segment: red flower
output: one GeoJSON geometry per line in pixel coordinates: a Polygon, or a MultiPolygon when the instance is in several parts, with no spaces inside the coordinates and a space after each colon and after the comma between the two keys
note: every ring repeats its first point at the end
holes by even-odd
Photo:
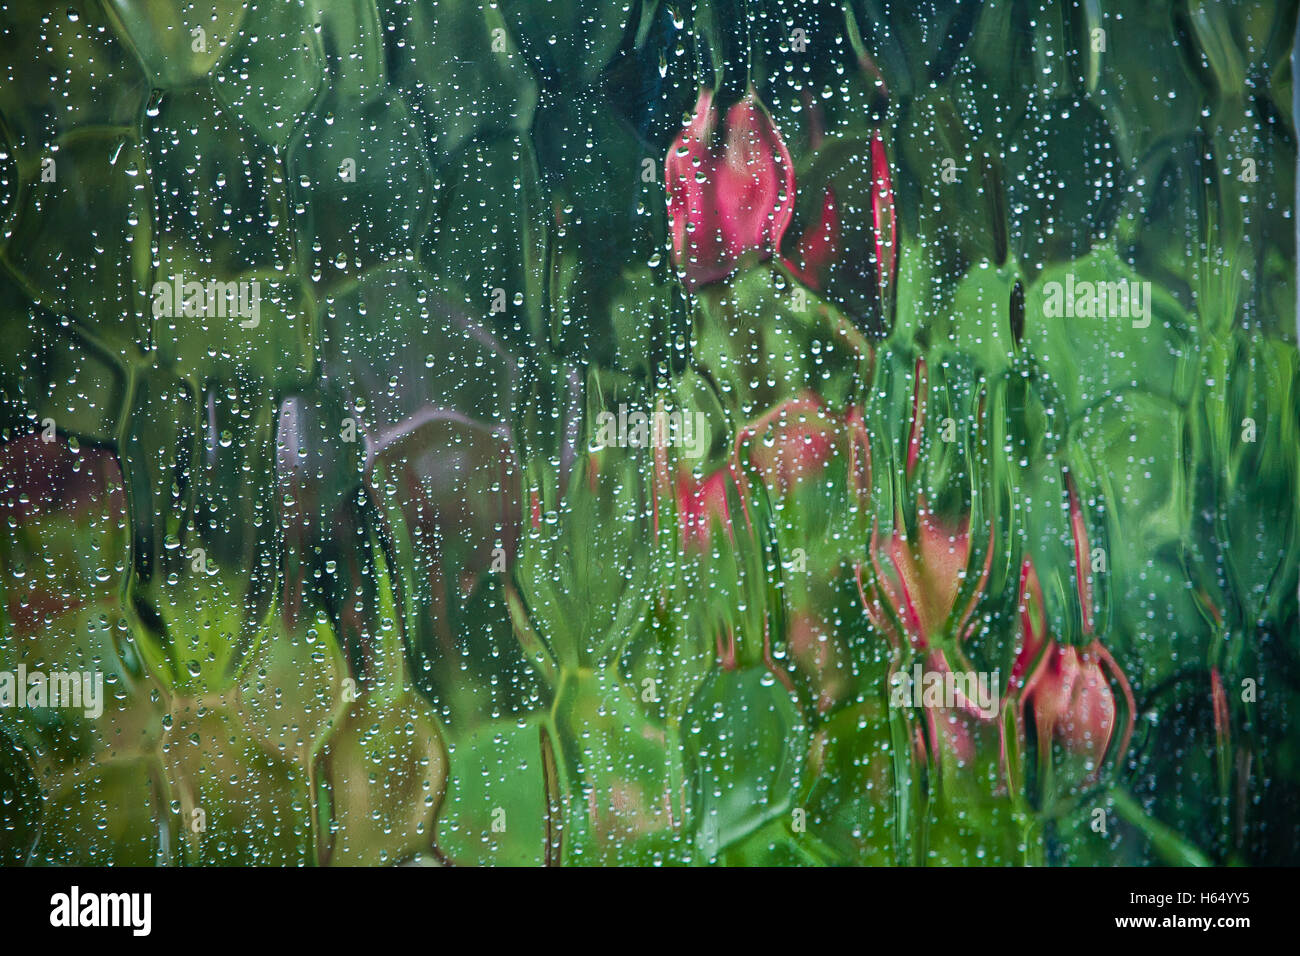
{"type": "Polygon", "coordinates": [[[805,285],[847,307],[854,313],[879,307],[882,321],[887,317],[885,309],[897,272],[897,218],[891,171],[882,134],[876,130],[870,144],[871,163],[870,224],[865,229],[854,219],[844,220],[840,193],[836,189],[836,183],[849,189],[851,211],[853,194],[849,179],[832,177],[822,189],[822,201],[817,220],[788,242],[783,260],[787,268],[805,285]]]}
{"type": "Polygon", "coordinates": [[[740,430],[735,441],[735,467],[744,487],[741,461],[747,458],[770,493],[777,498],[785,497],[805,482],[822,474],[837,455],[846,454],[851,494],[864,506],[870,479],[870,453],[865,424],[859,409],[851,407],[841,416],[828,409],[814,392],[806,391],[801,396],[783,402],[740,430]]]}
{"type": "MultiPolygon", "coordinates": [[[[1047,652],[1026,683],[1021,703],[1032,707],[1041,741],[1056,739],[1071,752],[1088,756],[1093,766],[1099,766],[1111,740],[1116,722],[1116,701],[1103,667],[1110,657],[1098,640],[1083,648],[1063,647],[1053,640],[1047,652]]],[[[1127,747],[1127,732],[1121,747],[1127,747]]]]}
{"type": "MultiPolygon", "coordinates": [[[[815,393],[810,391],[781,403],[738,432],[732,465],[743,500],[748,500],[749,475],[753,475],[773,500],[783,500],[818,481],[825,485],[827,468],[842,455],[850,494],[864,505],[869,479],[869,459],[865,428],[860,411],[851,407],[842,417],[826,407],[815,393]]],[[[836,643],[828,638],[834,631],[826,622],[825,610],[813,593],[801,586],[792,586],[785,591],[790,611],[785,632],[794,662],[808,677],[816,691],[818,709],[826,714],[843,694],[846,684],[836,643]]],[[[799,540],[810,542],[818,540],[818,532],[803,528],[799,540]]],[[[797,515],[804,510],[797,502],[789,509],[797,515]]]]}
{"type": "Polygon", "coordinates": [[[776,252],[793,213],[795,182],[792,161],[782,138],[753,91],[727,111],[724,141],[714,142],[718,116],[711,90],[704,88],[700,93],[693,119],[671,146],[665,164],[669,215],[675,263],[684,274],[687,287],[692,289],[727,277],[749,253],[764,261],[776,252]]]}
{"type": "MultiPolygon", "coordinates": [[[[970,541],[966,523],[950,528],[932,515],[922,502],[918,510],[918,535],[914,541],[895,531],[887,542],[880,542],[873,534],[872,551],[878,588],[872,599],[863,598],[866,610],[874,625],[901,645],[904,639],[917,650],[927,650],[935,637],[939,637],[956,604],[960,585],[970,552],[970,541]],[[892,624],[896,614],[902,633],[892,624]],[[881,598],[895,614],[887,614],[881,598]]],[[[958,622],[957,635],[965,638],[976,598],[972,598],[958,622]]],[[[988,576],[989,569],[986,562],[981,581],[988,576]]]]}
{"type": "MultiPolygon", "coordinates": [[[[1126,698],[1127,716],[1115,753],[1125,754],[1134,726],[1135,703],[1129,682],[1108,650],[1095,638],[1084,647],[1063,646],[1047,633],[1043,593],[1035,570],[1030,561],[1024,561],[1021,577],[1022,647],[1013,668],[1010,684],[1011,693],[1019,692],[1019,707],[1022,724],[1026,708],[1033,713],[1042,760],[1046,760],[1053,739],[1070,752],[1087,757],[1092,768],[1088,779],[1095,779],[1113,740],[1117,723],[1117,704],[1112,682],[1126,698]]],[[[1076,494],[1070,489],[1070,505],[1075,554],[1076,582],[1083,611],[1085,632],[1091,632],[1091,580],[1088,568],[1089,543],[1082,512],[1076,494]]]]}
{"type": "Polygon", "coordinates": [[[679,473],[676,484],[676,500],[682,538],[685,547],[703,552],[711,550],[714,525],[723,526],[731,535],[731,521],[727,501],[729,470],[724,468],[698,481],[688,469],[679,473]]]}
{"type": "Polygon", "coordinates": [[[816,707],[821,714],[827,714],[844,695],[847,688],[847,680],[839,659],[837,645],[831,638],[835,630],[815,611],[805,608],[792,610],[787,628],[787,638],[792,658],[811,679],[816,695],[816,707]]]}
{"type": "Polygon", "coordinates": [[[873,224],[875,233],[877,272],[882,301],[895,276],[897,257],[897,226],[895,205],[891,174],[882,136],[878,130],[872,139],[872,173],[873,181],[872,202],[873,224]]]}
{"type": "Polygon", "coordinates": [[[797,241],[794,260],[786,260],[786,265],[804,284],[817,291],[825,291],[827,275],[840,251],[842,242],[841,227],[836,196],[833,187],[827,186],[824,193],[821,214],[818,222],[803,233],[797,241]]]}
{"type": "MultiPolygon", "coordinates": [[[[863,583],[861,565],[858,569],[859,593],[870,620],[899,647],[909,643],[917,651],[928,651],[957,609],[960,588],[973,552],[967,516],[953,522],[935,516],[922,493],[916,499],[916,533],[913,539],[897,528],[884,541],[873,527],[869,546],[875,585],[868,596],[863,583]]],[[[905,477],[910,479],[917,469],[928,406],[928,376],[925,361],[917,359],[905,463],[905,477]]],[[[965,640],[971,629],[974,610],[990,573],[994,550],[990,529],[990,546],[974,592],[952,623],[957,640],[965,640]]]]}
{"type": "MultiPolygon", "coordinates": [[[[883,451],[900,473],[893,527],[884,531],[874,522],[870,532],[867,561],[855,567],[860,600],[874,629],[883,634],[900,653],[897,658],[941,678],[955,671],[964,672],[962,646],[980,622],[975,613],[989,586],[997,546],[995,522],[972,528],[972,512],[936,513],[925,490],[923,453],[926,423],[932,409],[930,370],[924,360],[916,357],[910,396],[899,395],[899,409],[910,407],[910,418],[883,451]],[[982,559],[977,535],[987,536],[982,559]]],[[[924,702],[923,727],[918,726],[915,745],[920,758],[936,761],[944,754],[961,764],[975,758],[978,727],[994,722],[1000,709],[995,701],[983,703],[958,690],[952,703],[924,702]]],[[[891,667],[891,687],[900,675],[891,667]]],[[[985,407],[981,401],[977,413],[983,416],[985,407]]]]}
{"type": "Polygon", "coordinates": [[[799,398],[786,401],[774,408],[738,434],[736,444],[738,450],[746,443],[750,444],[748,457],[772,492],[784,496],[809,477],[822,471],[836,452],[837,431],[841,424],[829,417],[815,394],[808,392],[799,398]]]}

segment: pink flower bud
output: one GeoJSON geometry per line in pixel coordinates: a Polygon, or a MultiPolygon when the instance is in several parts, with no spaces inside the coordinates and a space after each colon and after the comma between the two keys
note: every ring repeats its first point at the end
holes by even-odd
{"type": "Polygon", "coordinates": [[[876,246],[877,273],[881,302],[886,302],[886,293],[894,283],[897,260],[897,221],[891,173],[883,139],[878,130],[873,137],[871,146],[873,187],[872,196],[872,209],[876,246]]]}
{"type": "Polygon", "coordinates": [[[873,133],[870,145],[870,221],[862,222],[869,213],[854,208],[851,199],[846,208],[832,179],[822,189],[821,207],[816,221],[805,226],[797,238],[787,240],[783,263],[806,286],[859,314],[864,310],[879,309],[882,328],[888,328],[890,294],[897,278],[897,217],[891,170],[882,134],[878,130],[873,133]]]}
{"type": "Polygon", "coordinates": [[[759,262],[774,255],[793,214],[795,184],[792,161],[782,138],[753,91],[729,109],[720,143],[716,134],[718,116],[711,90],[702,88],[692,120],[670,147],[665,164],[669,216],[675,263],[684,274],[687,287],[691,289],[725,278],[750,254],[759,262]]]}
{"type": "Polygon", "coordinates": [[[841,226],[837,201],[834,189],[828,185],[824,193],[821,213],[818,221],[801,235],[796,243],[793,261],[787,260],[786,264],[804,284],[821,293],[826,290],[828,272],[840,253],[842,245],[841,226]]]}
{"type": "Polygon", "coordinates": [[[780,496],[787,495],[805,480],[822,472],[835,454],[843,424],[828,414],[815,394],[807,391],[803,396],[784,402],[741,431],[737,438],[737,449],[747,444],[749,460],[759,473],[770,491],[780,496]]]}
{"type": "Polygon", "coordinates": [[[1010,686],[1013,693],[1019,690],[1019,707],[1022,719],[1027,707],[1033,714],[1041,752],[1046,755],[1053,739],[1070,752],[1087,757],[1093,768],[1090,778],[1095,778],[1113,740],[1117,723],[1117,703],[1112,682],[1127,699],[1127,718],[1115,753],[1125,753],[1134,725],[1135,704],[1129,682],[1107,649],[1096,639],[1084,647],[1063,646],[1047,634],[1041,587],[1032,566],[1026,561],[1022,575],[1022,647],[1013,668],[1010,686]]]}
{"type": "Polygon", "coordinates": [[[872,540],[872,553],[877,565],[878,592],[866,601],[866,610],[873,623],[899,644],[905,640],[918,651],[927,649],[932,639],[939,634],[954,606],[969,550],[966,528],[946,528],[927,512],[921,511],[918,525],[919,533],[914,541],[895,531],[887,541],[872,540]],[[895,615],[901,624],[903,633],[899,634],[892,623],[895,615]],[[895,613],[888,614],[881,603],[882,598],[895,613]]]}
{"type": "Polygon", "coordinates": [[[730,476],[729,470],[725,468],[697,481],[688,469],[679,473],[676,484],[676,501],[682,539],[684,547],[704,552],[712,549],[714,525],[720,525],[731,535],[731,521],[727,501],[727,493],[730,476]]]}

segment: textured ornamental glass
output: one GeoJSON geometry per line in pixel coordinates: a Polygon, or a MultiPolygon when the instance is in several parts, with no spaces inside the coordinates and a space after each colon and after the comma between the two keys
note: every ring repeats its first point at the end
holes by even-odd
{"type": "Polygon", "coordinates": [[[1297,358],[1295,3],[1104,0],[1075,3],[855,0],[498,0],[0,0],[0,861],[6,865],[1257,865],[1299,862],[1300,363],[1297,358]]]}

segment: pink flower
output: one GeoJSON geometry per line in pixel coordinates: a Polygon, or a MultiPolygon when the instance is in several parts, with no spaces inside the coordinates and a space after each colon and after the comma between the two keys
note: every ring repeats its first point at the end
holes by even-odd
{"type": "Polygon", "coordinates": [[[806,286],[856,311],[878,307],[883,322],[889,294],[895,282],[897,269],[897,218],[891,171],[882,134],[878,130],[873,134],[870,146],[871,166],[870,229],[857,229],[854,220],[845,221],[840,197],[832,181],[824,186],[819,217],[800,234],[787,240],[783,260],[787,268],[806,286]]]}
{"type": "Polygon", "coordinates": [[[837,645],[831,638],[836,630],[812,609],[803,608],[792,610],[787,627],[787,639],[792,657],[799,667],[810,679],[816,694],[816,707],[821,714],[827,714],[846,693],[847,681],[838,658],[837,645]]]}
{"type": "Polygon", "coordinates": [[[697,481],[688,469],[679,473],[676,484],[676,500],[683,544],[686,548],[704,552],[711,551],[715,526],[725,528],[731,535],[731,521],[727,501],[727,493],[730,476],[728,469],[723,468],[697,481]]]}
{"type": "MultiPolygon", "coordinates": [[[[906,443],[896,450],[902,454],[898,509],[892,528],[884,532],[874,523],[870,533],[867,561],[856,565],[860,601],[874,629],[883,634],[904,660],[914,656],[924,663],[924,671],[943,676],[955,670],[953,660],[962,658],[961,646],[977,628],[976,609],[988,586],[996,548],[994,524],[985,531],[971,528],[971,513],[937,514],[917,481],[922,465],[923,436],[930,411],[930,378],[925,360],[917,358],[912,389],[906,443]],[[978,534],[988,536],[981,561],[978,534]],[[915,519],[903,521],[904,500],[915,519]]],[[[975,758],[977,727],[995,720],[997,715],[960,692],[952,705],[926,704],[921,718],[928,733],[917,732],[917,755],[935,760],[944,754],[962,763],[975,758]]]]}
{"type": "MultiPolygon", "coordinates": [[[[1095,640],[1084,648],[1063,647],[1052,639],[1045,655],[1026,682],[1021,704],[1032,707],[1040,741],[1058,740],[1069,752],[1089,756],[1092,766],[1099,766],[1111,741],[1116,723],[1116,700],[1106,675],[1106,664],[1114,664],[1103,646],[1095,640]]],[[[1127,747],[1127,729],[1121,747],[1127,747]]]]}
{"type": "Polygon", "coordinates": [[[866,428],[860,410],[851,406],[841,415],[826,407],[814,392],[806,391],[798,397],[786,400],[740,430],[736,437],[733,469],[742,488],[747,488],[741,461],[748,460],[771,495],[782,499],[810,480],[815,480],[838,455],[846,456],[850,493],[864,507],[870,479],[870,452],[866,428]]]}
{"type": "Polygon", "coordinates": [[[826,279],[841,250],[842,238],[837,199],[833,187],[827,186],[824,193],[821,213],[818,222],[802,233],[795,244],[794,257],[785,261],[786,265],[804,284],[817,291],[824,292],[827,284],[826,279]]]}
{"type": "MultiPolygon", "coordinates": [[[[922,503],[918,511],[918,534],[912,541],[896,530],[886,542],[873,536],[872,551],[878,585],[877,593],[864,601],[867,612],[874,625],[890,636],[900,646],[905,642],[918,650],[927,650],[935,637],[939,636],[957,601],[959,587],[971,549],[966,524],[949,527],[934,517],[922,503]],[[886,613],[884,603],[894,614],[886,613]]],[[[975,602],[973,598],[958,623],[958,634],[965,638],[970,614],[975,602]]],[[[982,574],[987,578],[987,565],[982,574]]]]}
{"type": "Polygon", "coordinates": [[[877,274],[882,302],[895,277],[897,258],[897,221],[891,174],[883,139],[877,130],[872,139],[872,210],[876,249],[877,274]]]}
{"type": "Polygon", "coordinates": [[[670,147],[665,164],[669,216],[675,262],[691,290],[724,278],[733,272],[747,255],[761,262],[776,253],[793,214],[795,182],[791,157],[778,131],[753,91],[729,109],[720,143],[716,134],[718,119],[711,89],[703,88],[692,120],[670,147]]]}
{"type": "MultiPolygon", "coordinates": [[[[1084,647],[1063,646],[1047,632],[1043,593],[1034,567],[1027,559],[1022,567],[1021,584],[1022,647],[1014,664],[1010,682],[1010,693],[1018,693],[1022,725],[1027,707],[1033,714],[1042,760],[1047,761],[1053,739],[1071,753],[1085,756],[1093,768],[1088,779],[1095,779],[1113,741],[1118,722],[1117,703],[1112,684],[1124,695],[1128,711],[1115,753],[1125,754],[1134,726],[1135,703],[1129,682],[1109,651],[1095,638],[1084,647]]],[[[1091,632],[1091,580],[1088,561],[1089,547],[1086,524],[1073,487],[1069,498],[1075,555],[1075,583],[1083,611],[1085,632],[1091,632]]]]}
{"type": "MultiPolygon", "coordinates": [[[[918,534],[913,541],[896,532],[884,543],[873,533],[871,547],[876,583],[869,594],[864,589],[860,567],[858,571],[859,593],[872,625],[889,636],[895,646],[907,645],[924,655],[926,670],[943,675],[951,670],[946,653],[933,645],[942,638],[946,624],[957,605],[960,582],[969,560],[971,543],[966,521],[953,528],[936,519],[921,501],[918,508],[918,534]]],[[[929,730],[929,739],[960,762],[972,760],[975,750],[971,725],[995,719],[976,702],[959,693],[956,707],[926,707],[924,717],[929,730]]],[[[955,632],[959,641],[966,639],[973,627],[973,611],[978,598],[978,589],[956,619],[955,632]]],[[[989,576],[992,551],[983,568],[979,583],[980,590],[989,576]]],[[[924,741],[918,736],[918,753],[925,754],[924,741]]]]}
{"type": "MultiPolygon", "coordinates": [[[[845,467],[849,493],[864,503],[869,480],[869,458],[865,426],[860,412],[852,406],[843,416],[826,407],[817,394],[807,390],[800,396],[783,402],[740,430],[736,438],[733,466],[742,500],[748,500],[750,475],[765,488],[772,500],[784,500],[806,488],[827,482],[827,468],[839,458],[845,467]]],[[[835,631],[826,621],[824,608],[801,587],[787,590],[790,611],[786,624],[786,636],[794,663],[807,676],[817,696],[817,708],[827,713],[845,692],[846,682],[841,666],[838,645],[829,638],[835,631]]],[[[796,502],[791,510],[801,510],[796,502]]],[[[815,534],[806,541],[817,540],[815,534]]]]}
{"type": "MultiPolygon", "coordinates": [[[[975,606],[988,578],[995,548],[990,545],[973,594],[962,608],[957,607],[960,589],[973,552],[968,516],[948,520],[935,515],[923,494],[917,495],[915,533],[911,538],[897,528],[884,539],[873,527],[869,551],[875,585],[868,594],[863,581],[863,567],[858,567],[858,584],[863,605],[872,623],[889,637],[896,647],[909,646],[927,653],[951,621],[953,634],[959,642],[969,636],[975,606]]],[[[917,359],[905,463],[905,477],[910,479],[918,467],[922,435],[928,410],[928,376],[925,361],[917,359]]]]}
{"type": "Polygon", "coordinates": [[[737,450],[748,443],[748,457],[772,493],[784,496],[808,478],[821,472],[835,454],[840,423],[832,419],[823,409],[819,398],[810,391],[799,397],[782,403],[742,430],[736,440],[737,450]]]}

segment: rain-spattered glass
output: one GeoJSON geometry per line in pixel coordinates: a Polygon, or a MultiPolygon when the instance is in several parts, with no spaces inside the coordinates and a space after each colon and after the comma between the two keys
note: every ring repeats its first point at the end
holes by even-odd
{"type": "Polygon", "coordinates": [[[1293,3],[802,0],[186,0],[0,0],[0,860],[6,864],[1295,864],[1300,832],[1295,734],[1300,530],[1293,3]]]}

